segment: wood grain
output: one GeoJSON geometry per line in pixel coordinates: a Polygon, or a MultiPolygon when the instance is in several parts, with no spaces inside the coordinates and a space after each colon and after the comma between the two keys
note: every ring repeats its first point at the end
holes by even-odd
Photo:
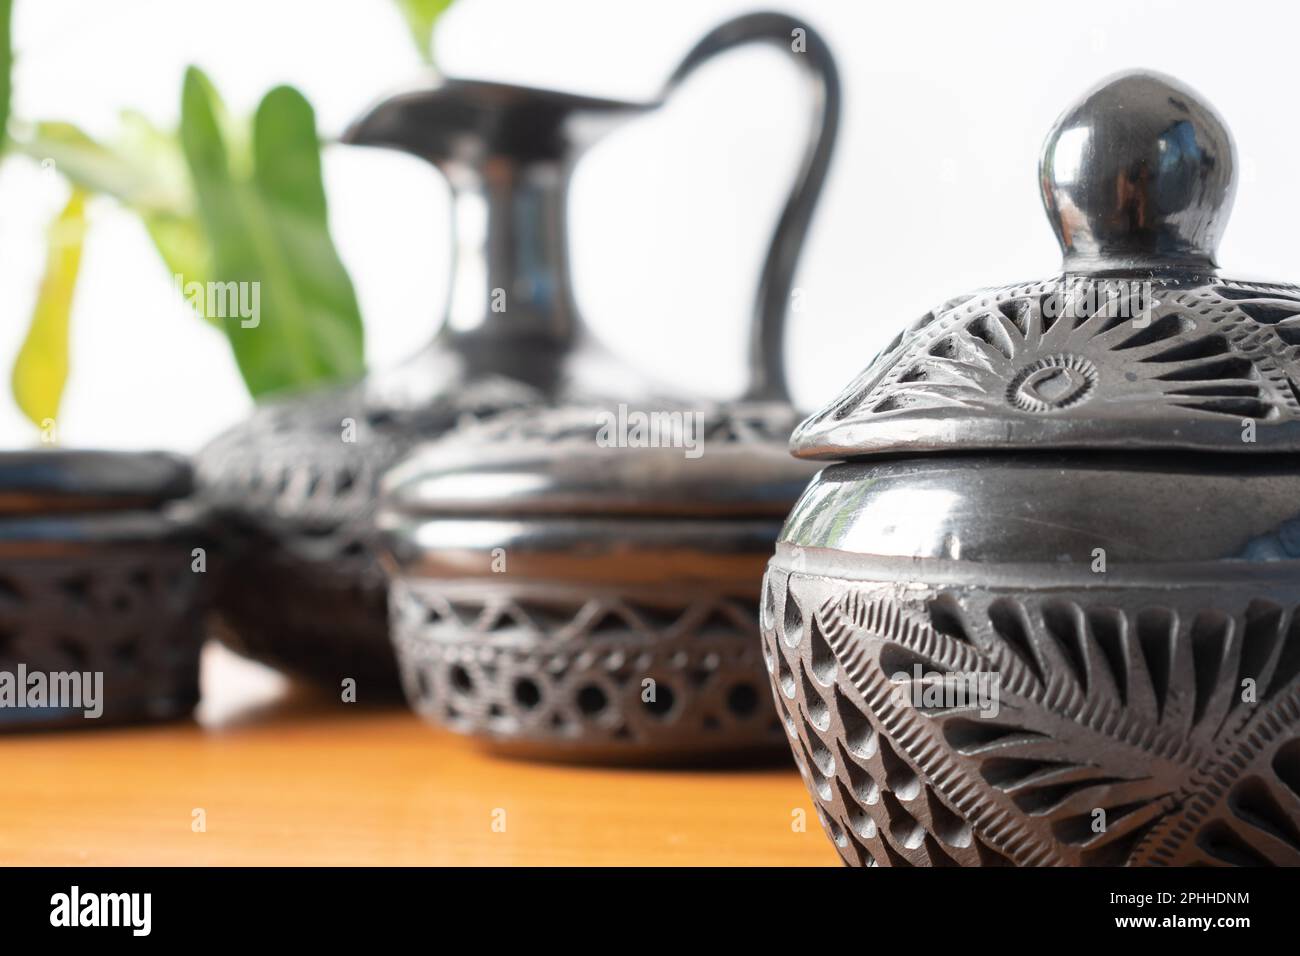
{"type": "Polygon", "coordinates": [[[324,698],[221,651],[210,651],[205,660],[204,704],[196,720],[169,726],[0,737],[0,863],[8,865],[836,865],[837,857],[821,830],[802,782],[792,766],[763,770],[707,771],[584,768],[496,759],[463,740],[432,730],[403,709],[369,709],[324,698]],[[206,832],[192,830],[193,810],[205,811],[206,832]],[[796,828],[800,809],[807,827],[796,828]]]}

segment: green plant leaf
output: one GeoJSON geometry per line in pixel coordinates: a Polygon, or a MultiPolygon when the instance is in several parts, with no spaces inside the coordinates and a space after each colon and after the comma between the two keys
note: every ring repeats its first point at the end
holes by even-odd
{"type": "Polygon", "coordinates": [[[67,379],[69,366],[69,322],[86,230],[85,210],[87,194],[75,187],[67,203],[51,224],[47,237],[47,259],[29,329],[13,366],[11,380],[14,397],[21,410],[39,428],[46,419],[56,419],[67,379]]]}
{"type": "Polygon", "coordinates": [[[0,0],[0,151],[4,147],[11,100],[12,41],[11,36],[12,0],[0,0]]]}
{"type": "Polygon", "coordinates": [[[52,162],[55,169],[75,184],[89,191],[108,195],[137,210],[174,207],[183,202],[183,197],[167,190],[154,162],[143,161],[141,156],[129,156],[122,150],[101,145],[71,123],[44,121],[25,127],[18,123],[15,141],[16,148],[38,162],[52,162]]]}
{"type": "Polygon", "coordinates": [[[363,328],[354,288],[329,234],[314,111],[301,93],[289,87],[277,87],[264,97],[254,117],[250,156],[227,136],[224,106],[204,73],[191,67],[185,78],[182,101],[181,141],[197,196],[200,219],[211,251],[210,284],[242,293],[245,302],[258,302],[260,314],[253,318],[228,309],[222,320],[242,376],[255,397],[359,376],[364,366],[363,328]]]}
{"type": "Polygon", "coordinates": [[[189,282],[207,283],[209,254],[179,137],[158,129],[139,113],[123,112],[118,140],[108,145],[97,142],[70,123],[44,121],[21,127],[13,143],[19,151],[40,162],[52,161],[55,169],[73,184],[90,192],[110,196],[139,216],[171,274],[189,282]]]}
{"type": "MultiPolygon", "coordinates": [[[[175,280],[187,284],[193,282],[206,286],[209,272],[210,252],[205,234],[196,215],[181,215],[154,214],[141,216],[144,225],[169,271],[175,280]]],[[[202,316],[220,329],[222,325],[219,318],[202,316]]]]}
{"type": "Polygon", "coordinates": [[[436,23],[455,0],[395,0],[406,22],[410,33],[424,61],[432,65],[435,61],[433,42],[433,34],[436,23]]]}

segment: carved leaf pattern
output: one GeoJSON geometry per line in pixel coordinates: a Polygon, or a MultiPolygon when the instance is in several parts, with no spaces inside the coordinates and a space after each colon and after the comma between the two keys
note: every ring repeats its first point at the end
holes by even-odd
{"type": "Polygon", "coordinates": [[[1031,594],[926,591],[903,598],[891,585],[848,584],[771,568],[766,583],[764,636],[777,704],[828,831],[849,863],[988,864],[990,854],[1015,864],[1232,863],[1300,863],[1300,652],[1293,634],[1296,610],[1267,600],[1241,598],[1239,607],[1214,606],[1198,596],[1109,592],[1031,594]],[[972,701],[931,701],[925,694],[947,676],[975,674],[997,683],[996,714],[972,701]],[[970,830],[955,846],[945,837],[970,830]]]}

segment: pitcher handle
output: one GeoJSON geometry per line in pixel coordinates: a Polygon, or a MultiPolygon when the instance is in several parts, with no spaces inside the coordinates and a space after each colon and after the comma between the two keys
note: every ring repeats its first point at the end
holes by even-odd
{"type": "Polygon", "coordinates": [[[817,121],[813,124],[799,170],[777,222],[761,272],[750,328],[748,351],[749,380],[743,400],[790,402],[784,355],[784,327],[796,266],[825,180],[838,131],[841,94],[838,72],[825,40],[803,21],[781,13],[760,11],[724,22],[702,38],[683,60],[664,86],[665,99],[707,59],[738,46],[756,42],[772,43],[789,52],[812,82],[817,121]]]}

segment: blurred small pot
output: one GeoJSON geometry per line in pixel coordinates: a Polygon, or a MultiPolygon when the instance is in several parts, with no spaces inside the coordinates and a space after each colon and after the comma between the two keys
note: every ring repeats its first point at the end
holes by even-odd
{"type": "Polygon", "coordinates": [[[199,659],[209,578],[210,540],[197,511],[187,500],[193,486],[190,468],[183,460],[167,454],[51,450],[0,454],[0,731],[95,726],[184,717],[199,698],[199,659]]]}
{"type": "Polygon", "coordinates": [[[611,762],[689,762],[782,751],[785,738],[768,698],[759,647],[758,600],[763,567],[787,511],[815,469],[784,451],[795,413],[786,405],[766,403],[696,412],[676,408],[679,422],[699,414],[692,447],[619,447],[601,443],[602,426],[616,420],[617,411],[583,407],[509,414],[425,447],[393,471],[384,482],[379,521],[389,573],[393,637],[408,699],[429,722],[484,740],[500,753],[543,758],[611,762]]]}

